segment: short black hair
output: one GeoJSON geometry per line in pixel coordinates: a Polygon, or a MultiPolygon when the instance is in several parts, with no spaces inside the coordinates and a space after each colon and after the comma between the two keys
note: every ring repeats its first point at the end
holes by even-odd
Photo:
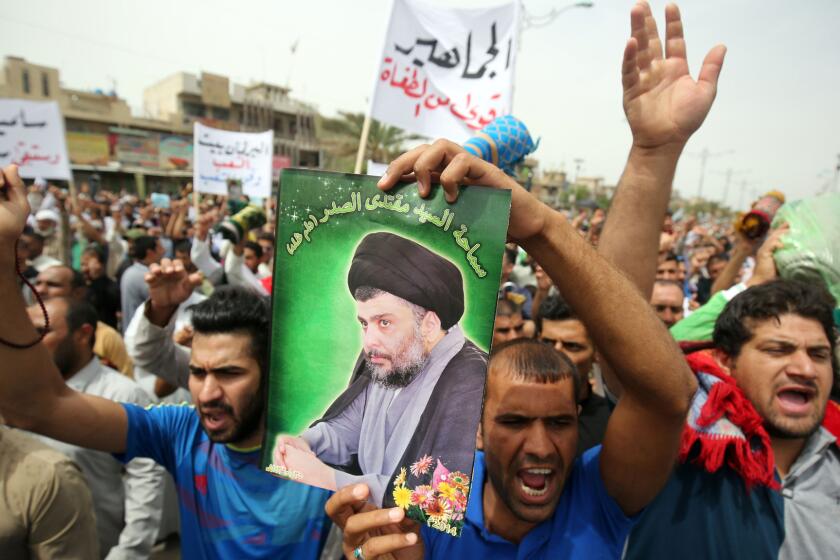
{"type": "Polygon", "coordinates": [[[491,375],[502,373],[514,379],[523,381],[547,384],[554,383],[571,378],[573,382],[575,399],[579,393],[581,381],[580,374],[573,362],[563,353],[558,351],[549,345],[534,339],[523,338],[506,342],[494,347],[488,365],[488,381],[491,375]]]}
{"type": "Polygon", "coordinates": [[[31,228],[27,226],[22,235],[28,237],[37,242],[44,244],[45,241],[44,236],[36,232],[31,228]]]}
{"type": "Polygon", "coordinates": [[[521,313],[521,306],[505,297],[500,297],[497,302],[496,313],[495,312],[496,317],[509,317],[521,313]]]}
{"type": "Polygon", "coordinates": [[[504,255],[507,260],[509,264],[514,265],[516,264],[519,252],[517,248],[513,248],[505,247],[504,255]]]}
{"type": "Polygon", "coordinates": [[[535,318],[536,329],[538,333],[542,331],[542,324],[543,320],[560,321],[578,319],[573,310],[561,296],[557,295],[550,295],[541,302],[535,318]]]}
{"type": "Polygon", "coordinates": [[[253,241],[246,241],[244,244],[244,248],[251,249],[255,254],[258,259],[263,257],[263,252],[262,247],[257,243],[253,241]]]}
{"type": "Polygon", "coordinates": [[[834,375],[833,394],[840,392],[840,381],[836,354],[837,332],[833,319],[833,312],[838,303],[821,282],[806,282],[795,280],[776,279],[771,281],[752,287],[734,297],[726,306],[716,321],[713,334],[713,341],[716,347],[730,357],[735,359],[739,355],[743,345],[752,339],[754,322],[776,319],[785,314],[792,314],[817,321],[822,327],[829,342],[832,358],[831,362],[834,375]]]}
{"type": "Polygon", "coordinates": [[[258,242],[259,240],[270,241],[273,246],[276,242],[275,235],[271,233],[263,231],[258,234],[257,238],[258,242]]]}
{"type": "Polygon", "coordinates": [[[95,343],[95,334],[98,322],[98,314],[92,304],[85,300],[66,297],[54,298],[63,301],[67,308],[65,318],[69,333],[73,333],[85,325],[91,325],[92,331],[90,345],[92,349],[95,343]]]}
{"type": "Polygon", "coordinates": [[[191,252],[192,244],[191,240],[187,238],[181,239],[174,243],[173,248],[173,254],[179,252],[185,253],[189,254],[191,252]]]}
{"type": "Polygon", "coordinates": [[[98,246],[94,245],[86,247],[82,254],[83,255],[89,255],[93,257],[103,265],[107,264],[106,263],[106,258],[104,250],[98,246]]]}
{"type": "Polygon", "coordinates": [[[269,369],[269,344],[271,333],[271,311],[269,298],[248,289],[236,286],[220,286],[205,300],[190,307],[193,330],[197,334],[230,334],[238,332],[245,332],[251,337],[251,354],[260,367],[261,383],[266,383],[269,369]]]}
{"type": "Polygon", "coordinates": [[[684,292],[684,289],[681,283],[675,280],[658,279],[654,281],[654,285],[665,286],[671,286],[676,288],[680,290],[680,292],[684,292]]]}
{"type": "Polygon", "coordinates": [[[131,256],[137,260],[142,260],[146,258],[148,252],[156,250],[158,241],[158,238],[154,236],[144,235],[136,238],[133,243],[131,256]]]}
{"type": "Polygon", "coordinates": [[[681,260],[678,255],[673,252],[670,252],[666,253],[660,264],[671,261],[678,262],[681,260]]]}
{"type": "Polygon", "coordinates": [[[711,264],[717,261],[727,262],[730,260],[730,256],[726,253],[716,253],[711,255],[708,260],[706,265],[708,269],[711,265],[711,264]]]}

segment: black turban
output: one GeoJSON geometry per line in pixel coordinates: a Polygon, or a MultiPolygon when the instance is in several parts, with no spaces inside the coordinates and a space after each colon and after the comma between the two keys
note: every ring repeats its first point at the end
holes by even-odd
{"type": "Polygon", "coordinates": [[[387,292],[436,313],[440,319],[442,328],[448,329],[458,322],[464,311],[464,295],[462,275],[455,265],[443,257],[408,239],[386,232],[368,234],[358,246],[348,274],[348,286],[353,297],[358,287],[367,286],[387,292]]]}

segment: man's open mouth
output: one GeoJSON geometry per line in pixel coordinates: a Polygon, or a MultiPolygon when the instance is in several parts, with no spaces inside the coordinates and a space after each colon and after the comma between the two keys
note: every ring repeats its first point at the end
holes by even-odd
{"type": "Polygon", "coordinates": [[[794,415],[803,415],[809,413],[811,409],[812,403],[816,395],[816,391],[813,388],[804,386],[786,386],[777,391],[776,396],[783,411],[787,414],[794,415]]]}
{"type": "Polygon", "coordinates": [[[524,495],[526,502],[538,502],[548,495],[555,478],[555,473],[554,469],[548,468],[526,468],[518,471],[516,477],[518,487],[524,495]]]}

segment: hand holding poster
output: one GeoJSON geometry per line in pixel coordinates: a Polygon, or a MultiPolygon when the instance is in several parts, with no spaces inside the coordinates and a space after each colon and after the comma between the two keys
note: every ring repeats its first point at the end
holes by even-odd
{"type": "Polygon", "coordinates": [[[54,102],[40,102],[15,99],[0,99],[0,166],[15,164],[19,166],[19,175],[24,178],[35,178],[39,177],[51,179],[72,180],[65,139],[64,122],[58,104],[54,102]]]}
{"type": "Polygon", "coordinates": [[[412,0],[394,0],[393,8],[372,101],[371,116],[383,122],[431,137],[446,137],[460,144],[498,116],[507,115],[511,111],[519,11],[517,2],[486,9],[456,9],[439,7],[412,0]]]}
{"type": "Polygon", "coordinates": [[[228,194],[227,187],[229,181],[239,181],[245,195],[265,198],[271,195],[273,136],[272,130],[260,133],[233,132],[208,127],[196,122],[194,128],[194,177],[193,182],[197,191],[209,194],[228,194]]]}
{"type": "Polygon", "coordinates": [[[378,190],[372,177],[284,170],[277,231],[267,431],[262,466],[274,474],[333,490],[355,482],[366,482],[376,505],[403,507],[410,518],[456,536],[461,532],[472,474],[476,431],[480,417],[510,203],[510,191],[475,188],[465,189],[455,205],[446,204],[441,188],[429,199],[420,198],[414,185],[404,186],[385,194],[378,190]]]}

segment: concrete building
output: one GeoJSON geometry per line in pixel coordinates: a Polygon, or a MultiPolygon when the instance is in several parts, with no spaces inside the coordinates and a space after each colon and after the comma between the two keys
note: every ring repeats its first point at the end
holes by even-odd
{"type": "Polygon", "coordinates": [[[567,179],[567,175],[565,171],[545,171],[541,175],[535,182],[536,187],[532,191],[541,201],[554,208],[560,208],[563,204],[563,195],[569,187],[567,179]]]}
{"type": "Polygon", "coordinates": [[[316,137],[315,124],[317,113],[313,107],[290,97],[288,88],[262,82],[247,86],[230,83],[227,77],[204,72],[199,76],[181,71],[166,78],[144,90],[144,114],[154,119],[169,122],[175,126],[191,126],[196,120],[214,127],[232,130],[255,131],[274,130],[275,154],[288,160],[289,164],[296,167],[320,167],[322,159],[321,149],[316,137]]]}
{"type": "Polygon", "coordinates": [[[0,78],[0,97],[57,101],[64,116],[68,151],[75,182],[82,183],[95,173],[99,175],[103,186],[112,190],[149,191],[175,191],[192,178],[192,134],[194,121],[218,128],[239,131],[260,131],[272,128],[275,134],[274,168],[277,176],[281,168],[291,166],[320,167],[323,159],[315,131],[316,111],[310,106],[290,98],[288,88],[262,83],[246,86],[230,83],[227,77],[204,73],[199,76],[187,73],[175,74],[146,89],[144,93],[144,116],[133,116],[127,103],[114,92],[76,90],[62,87],[58,69],[30,63],[19,57],[6,56],[0,78]]]}

